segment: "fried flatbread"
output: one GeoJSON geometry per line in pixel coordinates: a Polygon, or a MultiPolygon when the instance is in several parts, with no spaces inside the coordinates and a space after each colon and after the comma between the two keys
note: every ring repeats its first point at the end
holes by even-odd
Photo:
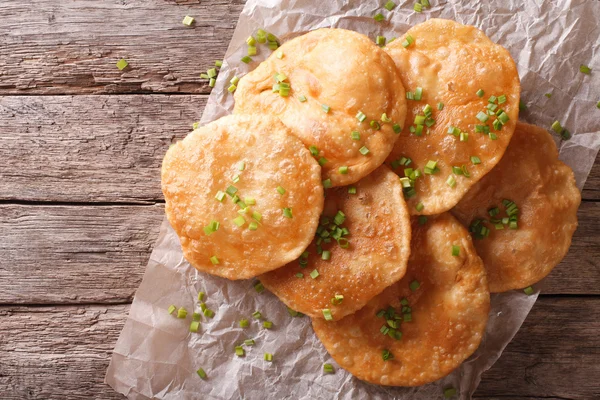
{"type": "Polygon", "coordinates": [[[577,226],[577,210],[581,200],[572,169],[558,160],[558,153],[554,140],[546,130],[529,124],[518,123],[516,131],[504,156],[497,166],[470,190],[451,212],[466,226],[473,224],[474,244],[486,267],[491,292],[500,292],[528,287],[545,277],[567,254],[573,234],[577,226]],[[489,230],[489,236],[482,235],[482,226],[489,230]],[[506,206],[504,200],[512,201],[515,206],[506,206]],[[513,214],[515,221],[510,221],[509,214],[513,214]],[[486,220],[477,225],[476,220],[486,220]],[[511,222],[515,222],[513,229],[511,229],[511,222]]]}
{"type": "Polygon", "coordinates": [[[319,152],[316,158],[321,160],[323,169],[323,180],[330,179],[333,186],[341,186],[355,183],[381,165],[389,154],[398,136],[393,129],[394,123],[403,126],[406,113],[406,99],[398,73],[391,58],[367,37],[356,32],[340,29],[319,29],[286,42],[264,62],[241,79],[235,93],[235,113],[265,113],[279,117],[306,146],[316,146],[319,152]],[[273,90],[273,86],[279,84],[275,77],[284,74],[286,79],[281,82],[291,87],[286,97],[273,90]],[[381,117],[385,112],[387,119],[391,122],[382,122],[381,117]]]}
{"type": "Polygon", "coordinates": [[[451,209],[474,184],[496,165],[501,158],[513,134],[518,116],[520,85],[517,68],[508,51],[490,40],[483,32],[472,26],[466,26],[453,21],[438,19],[431,19],[413,27],[402,37],[389,44],[385,49],[397,65],[405,90],[411,94],[415,100],[408,100],[408,111],[404,128],[387,161],[400,176],[404,176],[404,168],[419,169],[423,176],[415,178],[412,196],[407,200],[411,214],[437,214],[451,209]],[[398,162],[404,158],[411,158],[412,162],[408,167],[398,162]],[[424,169],[430,161],[438,164],[429,164],[438,168],[424,169]],[[493,125],[505,121],[499,130],[493,125]],[[420,100],[416,100],[420,90],[422,90],[420,100]],[[406,40],[414,41],[406,47],[406,40]]]}
{"type": "Polygon", "coordinates": [[[323,191],[319,166],[304,145],[276,118],[265,116],[253,117],[237,115],[224,117],[196,130],[170,148],[164,159],[162,167],[162,188],[166,201],[165,212],[172,226],[179,236],[185,258],[198,270],[231,279],[249,278],[281,266],[299,257],[313,239],[323,207],[323,191]],[[278,187],[286,191],[280,194],[278,187]]]}
{"type": "Polygon", "coordinates": [[[477,349],[484,333],[490,306],[490,298],[482,261],[477,255],[467,231],[450,213],[445,213],[431,218],[423,226],[413,220],[412,250],[405,277],[373,299],[361,310],[338,321],[326,321],[322,319],[313,319],[313,328],[327,350],[340,366],[362,380],[375,384],[395,386],[415,386],[434,381],[448,374],[457,367],[477,349]],[[452,246],[458,246],[460,253],[456,256],[452,255],[452,246]]]}
{"type": "Polygon", "coordinates": [[[349,194],[347,187],[330,189],[326,193],[324,216],[317,237],[321,238],[320,245],[323,251],[329,251],[330,260],[324,260],[323,254],[317,253],[318,238],[307,249],[308,256],[259,277],[264,286],[277,295],[288,307],[316,318],[325,318],[323,310],[329,310],[332,319],[337,320],[360,309],[370,300],[404,275],[410,250],[410,219],[402,193],[402,188],[396,175],[386,167],[382,166],[356,184],[356,194],[349,194]],[[341,236],[348,241],[348,247],[344,248],[334,238],[329,244],[324,239],[335,237],[336,228],[348,230],[349,234],[341,236]],[[337,211],[343,211],[344,217],[336,220],[337,211]],[[318,276],[312,277],[313,271],[318,271],[318,276]]]}

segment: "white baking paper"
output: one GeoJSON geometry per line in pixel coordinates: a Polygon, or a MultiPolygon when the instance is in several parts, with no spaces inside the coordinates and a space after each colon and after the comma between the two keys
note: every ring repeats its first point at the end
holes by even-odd
{"type": "MultiPolygon", "coordinates": [[[[520,292],[492,295],[492,307],[485,337],[478,351],[449,376],[437,382],[417,388],[394,388],[365,384],[338,368],[313,333],[309,318],[291,318],[284,305],[268,292],[255,293],[253,281],[229,281],[198,272],[185,261],[176,235],[165,220],[128,318],[114,350],[105,381],[116,390],[132,399],[239,399],[440,399],[444,387],[457,387],[461,399],[471,398],[484,371],[491,367],[520,327],[537,298],[520,292]],[[200,290],[207,293],[207,306],[217,312],[213,319],[204,318],[200,334],[188,333],[190,318],[180,321],[165,311],[172,304],[197,312],[197,294],[200,290]],[[274,323],[274,329],[266,330],[254,321],[248,329],[240,329],[237,322],[257,310],[274,323]],[[234,347],[248,338],[255,338],[256,346],[246,349],[246,357],[235,357],[234,347]],[[326,361],[336,367],[336,374],[323,374],[322,367],[326,361]],[[195,372],[201,366],[209,375],[205,382],[195,372]],[[275,354],[272,364],[262,359],[265,352],[275,354]]],[[[391,13],[383,8],[385,1],[300,0],[249,0],[245,6],[226,55],[226,59],[203,115],[202,123],[207,123],[229,113],[233,106],[233,96],[227,92],[228,82],[235,75],[241,76],[254,67],[270,53],[264,46],[259,47],[260,53],[249,66],[239,61],[246,51],[245,39],[261,27],[277,35],[282,41],[320,27],[337,27],[356,30],[373,38],[378,35],[399,36],[411,26],[432,17],[451,19],[483,29],[492,40],[507,47],[517,62],[522,84],[522,98],[529,108],[521,114],[521,120],[547,127],[557,119],[575,135],[569,142],[559,142],[561,158],[574,169],[579,188],[583,187],[600,146],[600,110],[595,108],[600,96],[600,0],[528,1],[504,0],[484,1],[431,1],[433,7],[420,14],[412,10],[415,1],[401,2],[391,13]],[[593,71],[590,77],[579,72],[580,63],[589,65],[593,71]],[[386,22],[378,23],[372,18],[378,11],[386,15],[386,22]]]]}

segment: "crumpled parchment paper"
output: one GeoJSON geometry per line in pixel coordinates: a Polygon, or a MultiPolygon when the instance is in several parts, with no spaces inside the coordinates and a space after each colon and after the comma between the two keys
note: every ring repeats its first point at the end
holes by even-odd
{"type": "MultiPolygon", "coordinates": [[[[476,389],[483,372],[491,367],[520,327],[537,298],[517,291],[492,296],[492,307],[485,337],[478,351],[449,376],[437,382],[417,388],[394,388],[371,385],[358,380],[335,364],[314,334],[308,317],[292,318],[284,305],[268,292],[257,294],[253,288],[255,281],[229,281],[198,272],[185,261],[176,235],[165,220],[124,328],[116,345],[106,377],[107,384],[132,399],[234,399],[430,399],[442,397],[443,388],[452,386],[458,389],[460,398],[469,398],[476,389]],[[207,293],[207,306],[216,311],[214,319],[203,318],[201,334],[189,333],[190,316],[184,321],[167,314],[170,304],[187,307],[190,314],[198,309],[197,294],[200,290],[207,293]],[[256,346],[246,348],[246,357],[235,357],[234,347],[248,338],[255,338],[256,346]],[[250,316],[256,309],[274,323],[274,329],[266,330],[250,316]],[[322,367],[327,361],[336,367],[336,374],[323,374],[322,367]],[[250,318],[251,328],[239,329],[238,320],[250,318]],[[209,375],[205,382],[195,372],[201,366],[209,375]],[[275,354],[272,364],[262,359],[265,352],[275,354]]],[[[239,61],[246,51],[245,39],[259,27],[275,34],[283,41],[319,27],[337,27],[355,30],[374,38],[378,35],[399,36],[411,26],[432,17],[451,19],[483,29],[492,40],[506,47],[517,62],[522,84],[522,99],[529,108],[521,114],[521,120],[547,127],[556,119],[575,135],[569,142],[559,142],[561,159],[574,169],[580,190],[584,184],[600,147],[600,110],[595,108],[600,96],[600,0],[576,0],[519,2],[515,0],[469,1],[431,1],[433,7],[420,14],[413,11],[414,1],[402,1],[391,13],[383,8],[385,1],[301,0],[248,0],[241,15],[215,87],[203,114],[202,123],[207,123],[229,113],[233,107],[233,96],[226,90],[233,75],[243,76],[271,53],[265,46],[259,46],[259,54],[249,66],[239,61]],[[581,63],[592,67],[591,77],[578,72],[581,63]],[[378,11],[386,16],[386,22],[377,23],[372,18],[378,11]]]]}

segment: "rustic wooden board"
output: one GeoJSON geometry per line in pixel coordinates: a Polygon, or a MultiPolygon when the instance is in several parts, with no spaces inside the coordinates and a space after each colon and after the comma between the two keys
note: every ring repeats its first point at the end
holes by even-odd
{"type": "Polygon", "coordinates": [[[211,90],[199,74],[214,65],[214,60],[223,58],[243,5],[243,0],[188,1],[179,5],[172,1],[158,0],[133,0],[129,1],[97,0],[93,1],[79,0],[60,1],[50,0],[13,0],[0,2],[0,94],[26,94],[139,93],[165,92],[174,93],[207,93],[211,90]],[[115,64],[121,58],[127,59],[131,68],[120,72],[115,64]],[[189,29],[182,22],[185,15],[195,16],[196,24],[189,29]]]}
{"type": "Polygon", "coordinates": [[[199,119],[208,97],[200,95],[171,96],[167,95],[121,95],[112,96],[0,96],[0,200],[52,201],[69,202],[144,202],[162,198],[160,187],[160,167],[164,153],[172,142],[183,137],[191,131],[193,122],[199,119]]]}
{"type": "MultiPolygon", "coordinates": [[[[196,95],[171,96],[148,95],[89,96],[0,96],[0,158],[0,200],[54,201],[67,202],[145,202],[163,199],[160,187],[160,167],[163,156],[170,143],[185,136],[191,129],[191,124],[199,119],[206,102],[206,96],[196,95]]],[[[600,200],[600,163],[596,163],[583,192],[584,199],[600,200]]]]}
{"type": "MultiPolygon", "coordinates": [[[[0,304],[65,304],[126,302],[131,300],[140,282],[163,216],[163,208],[161,204],[142,206],[52,206],[0,205],[0,300],[0,304]]],[[[566,258],[543,283],[545,294],[600,294],[600,230],[597,225],[600,220],[600,202],[583,203],[579,213],[581,223],[570,251],[566,258]]]]}
{"type": "MultiPolygon", "coordinates": [[[[0,391],[3,399],[41,398],[48,399],[87,399],[91,398],[114,399],[123,398],[102,382],[110,356],[129,309],[129,305],[93,306],[0,307],[0,377],[0,391]]],[[[600,328],[600,298],[561,298],[543,297],[538,302],[516,337],[493,368],[485,374],[475,397],[482,398],[526,399],[537,398],[591,399],[600,397],[597,381],[600,374],[600,347],[597,342],[597,333],[600,328]]]]}
{"type": "Polygon", "coordinates": [[[0,304],[89,303],[115,303],[131,301],[140,282],[163,216],[163,205],[133,206],[81,206],[77,207],[47,206],[0,205],[0,304]]]}

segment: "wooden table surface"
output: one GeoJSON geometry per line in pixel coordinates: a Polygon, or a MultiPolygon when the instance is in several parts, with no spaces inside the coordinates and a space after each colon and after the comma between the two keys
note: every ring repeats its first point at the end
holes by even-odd
{"type": "MultiPolygon", "coordinates": [[[[162,0],[70,0],[0,1],[0,399],[121,399],[103,381],[106,367],[144,270],[162,219],[164,203],[160,188],[159,167],[169,144],[185,136],[200,117],[210,89],[198,75],[223,56],[243,5],[243,0],[216,0],[178,2],[162,0]],[[121,57],[128,59],[131,69],[121,73],[114,65],[121,57]],[[185,14],[197,17],[194,28],[187,28],[180,23],[185,14]]],[[[494,367],[485,374],[475,397],[491,399],[600,399],[600,167],[597,162],[585,186],[579,214],[580,223],[569,254],[543,283],[544,291],[526,322],[494,367]]]]}

